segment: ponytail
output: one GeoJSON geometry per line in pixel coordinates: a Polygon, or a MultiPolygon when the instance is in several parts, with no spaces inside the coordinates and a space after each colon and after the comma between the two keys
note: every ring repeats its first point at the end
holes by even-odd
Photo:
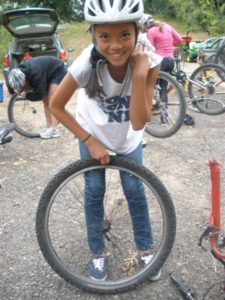
{"type": "Polygon", "coordinates": [[[98,95],[102,92],[102,88],[99,83],[97,71],[97,67],[98,63],[100,60],[105,61],[105,59],[97,50],[95,46],[92,49],[90,58],[89,60],[91,64],[91,69],[90,73],[89,80],[86,87],[85,86],[85,90],[89,98],[93,98],[93,97],[98,95]]]}

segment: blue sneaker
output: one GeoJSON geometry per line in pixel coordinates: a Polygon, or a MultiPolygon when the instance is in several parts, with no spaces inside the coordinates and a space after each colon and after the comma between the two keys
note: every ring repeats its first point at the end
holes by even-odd
{"type": "Polygon", "coordinates": [[[107,275],[107,260],[105,256],[95,256],[97,257],[93,257],[90,267],[90,275],[91,279],[96,280],[103,281],[106,279],[107,275]]]}
{"type": "MultiPolygon", "coordinates": [[[[142,256],[140,256],[139,261],[139,265],[140,267],[144,267],[145,265],[149,264],[152,259],[155,256],[151,253],[147,253],[142,256]]],[[[156,281],[160,279],[161,275],[161,269],[159,270],[154,274],[150,277],[151,282],[152,281],[156,281]]]]}

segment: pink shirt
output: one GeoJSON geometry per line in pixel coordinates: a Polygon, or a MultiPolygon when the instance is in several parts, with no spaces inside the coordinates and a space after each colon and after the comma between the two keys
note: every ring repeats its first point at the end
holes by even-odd
{"type": "Polygon", "coordinates": [[[183,41],[181,37],[170,25],[166,24],[163,27],[162,33],[157,25],[149,29],[148,33],[147,31],[147,36],[150,41],[155,48],[155,52],[163,57],[172,58],[173,58],[173,48],[174,46],[179,44],[183,41]]]}

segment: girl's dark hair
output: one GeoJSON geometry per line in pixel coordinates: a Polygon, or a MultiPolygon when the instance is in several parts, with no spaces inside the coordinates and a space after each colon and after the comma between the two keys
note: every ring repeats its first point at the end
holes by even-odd
{"type": "Polygon", "coordinates": [[[106,62],[105,58],[98,52],[95,46],[92,49],[90,58],[89,60],[91,64],[91,68],[89,80],[86,87],[85,86],[85,90],[89,98],[93,98],[93,97],[98,95],[102,92],[102,88],[99,83],[97,74],[96,69],[98,61],[102,60],[102,61],[106,62]]]}

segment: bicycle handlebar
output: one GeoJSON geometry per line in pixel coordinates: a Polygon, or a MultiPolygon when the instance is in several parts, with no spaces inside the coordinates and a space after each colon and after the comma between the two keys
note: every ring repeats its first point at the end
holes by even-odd
{"type": "Polygon", "coordinates": [[[12,136],[8,136],[10,132],[11,132],[15,129],[15,125],[14,123],[10,123],[5,126],[1,127],[0,128],[0,144],[5,144],[9,142],[11,142],[12,138],[12,136]]]}

